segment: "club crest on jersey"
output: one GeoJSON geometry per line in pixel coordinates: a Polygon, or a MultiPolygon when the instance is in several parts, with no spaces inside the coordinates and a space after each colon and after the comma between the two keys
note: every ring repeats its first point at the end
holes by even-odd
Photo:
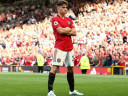
{"type": "Polygon", "coordinates": [[[70,26],[71,24],[71,22],[69,21],[67,21],[70,26]]]}
{"type": "Polygon", "coordinates": [[[58,25],[58,22],[56,21],[54,21],[54,25],[58,25]]]}

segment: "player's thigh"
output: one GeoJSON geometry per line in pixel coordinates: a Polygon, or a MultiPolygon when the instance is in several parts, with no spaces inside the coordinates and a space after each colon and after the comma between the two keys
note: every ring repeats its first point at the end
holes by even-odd
{"type": "Polygon", "coordinates": [[[66,66],[70,66],[73,67],[74,65],[74,53],[75,52],[71,51],[67,53],[65,60],[65,64],[66,66]]]}
{"type": "Polygon", "coordinates": [[[56,48],[54,49],[53,58],[52,65],[61,66],[63,66],[63,63],[66,57],[67,52],[60,50],[56,48]]]}

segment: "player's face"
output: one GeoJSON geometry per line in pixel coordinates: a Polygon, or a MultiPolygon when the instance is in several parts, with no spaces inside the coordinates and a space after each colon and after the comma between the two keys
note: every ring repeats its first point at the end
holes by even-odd
{"type": "Polygon", "coordinates": [[[66,3],[65,5],[64,3],[63,5],[58,7],[58,12],[61,14],[66,14],[68,10],[67,7],[66,3]]]}

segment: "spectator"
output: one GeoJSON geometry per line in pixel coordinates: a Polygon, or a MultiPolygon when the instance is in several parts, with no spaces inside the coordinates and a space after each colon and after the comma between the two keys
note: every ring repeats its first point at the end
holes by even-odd
{"type": "Polygon", "coordinates": [[[112,58],[110,54],[106,57],[106,59],[105,64],[102,66],[106,66],[110,67],[112,64],[112,58]]]}
{"type": "MultiPolygon", "coordinates": [[[[112,66],[119,66],[120,65],[119,62],[119,57],[115,54],[113,57],[113,62],[112,66]]],[[[119,68],[114,68],[114,74],[119,75],[119,68]]]]}
{"type": "Polygon", "coordinates": [[[92,56],[89,57],[89,62],[91,66],[95,66],[94,60],[92,56]]]}

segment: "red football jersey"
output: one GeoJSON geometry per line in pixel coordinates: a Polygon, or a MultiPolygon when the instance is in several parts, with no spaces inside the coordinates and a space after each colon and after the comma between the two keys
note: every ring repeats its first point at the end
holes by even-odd
{"type": "Polygon", "coordinates": [[[56,29],[59,27],[66,28],[67,27],[71,28],[75,28],[73,24],[73,22],[70,18],[66,17],[64,19],[62,18],[58,15],[57,16],[52,18],[52,25],[55,37],[56,42],[55,40],[55,46],[54,47],[59,49],[63,51],[71,51],[73,49],[73,45],[72,41],[71,36],[60,34],[59,31],[58,33],[56,29]]]}

